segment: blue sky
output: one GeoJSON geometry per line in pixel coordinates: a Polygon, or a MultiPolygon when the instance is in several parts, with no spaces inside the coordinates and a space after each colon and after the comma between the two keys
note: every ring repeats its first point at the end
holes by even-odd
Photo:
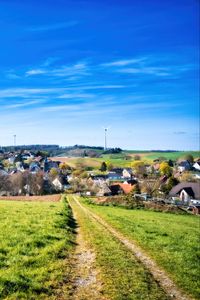
{"type": "Polygon", "coordinates": [[[1,47],[0,64],[0,145],[13,145],[13,135],[17,134],[17,144],[40,144],[44,143],[66,145],[82,144],[93,145],[104,145],[104,126],[109,126],[108,137],[108,146],[129,149],[165,149],[194,150],[199,148],[198,130],[199,126],[199,98],[198,89],[199,71],[198,42],[199,6],[197,0],[122,0],[80,0],[75,1],[61,0],[26,0],[0,0],[0,43],[1,47]]]}

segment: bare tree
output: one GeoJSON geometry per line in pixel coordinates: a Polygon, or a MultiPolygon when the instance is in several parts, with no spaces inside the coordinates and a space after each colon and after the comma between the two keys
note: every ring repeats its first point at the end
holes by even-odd
{"type": "Polygon", "coordinates": [[[11,190],[11,183],[9,179],[9,176],[7,175],[0,175],[0,192],[5,192],[3,191],[8,192],[11,190]]]}

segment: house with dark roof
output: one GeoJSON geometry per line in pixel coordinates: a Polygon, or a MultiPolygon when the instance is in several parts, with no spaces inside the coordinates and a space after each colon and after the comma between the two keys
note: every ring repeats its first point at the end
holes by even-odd
{"type": "Polygon", "coordinates": [[[186,171],[190,171],[192,169],[192,165],[191,164],[188,160],[183,160],[185,161],[181,161],[178,165],[178,171],[181,172],[186,171]]]}
{"type": "Polygon", "coordinates": [[[173,187],[169,193],[169,196],[173,198],[174,197],[178,197],[183,204],[189,204],[190,200],[194,199],[196,200],[200,200],[200,183],[194,182],[182,182],[173,187]]]}
{"type": "Polygon", "coordinates": [[[122,173],[118,173],[114,171],[112,171],[107,174],[109,180],[114,180],[112,181],[119,180],[123,180],[122,175],[122,173]]]}

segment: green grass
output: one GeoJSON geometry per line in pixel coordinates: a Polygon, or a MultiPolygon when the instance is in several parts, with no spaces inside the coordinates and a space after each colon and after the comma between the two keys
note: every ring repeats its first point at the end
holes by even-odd
{"type": "Polygon", "coordinates": [[[123,300],[141,300],[146,299],[151,300],[164,300],[168,299],[164,292],[143,265],[137,261],[132,253],[116,239],[100,224],[89,217],[76,203],[71,200],[72,206],[76,211],[79,223],[84,233],[85,239],[90,246],[90,247],[94,249],[96,254],[96,264],[100,272],[100,276],[103,283],[103,289],[102,294],[106,299],[123,300]]]}
{"type": "Polygon", "coordinates": [[[198,299],[200,298],[199,276],[200,276],[199,260],[200,256],[199,238],[200,220],[198,216],[180,215],[176,215],[168,213],[163,213],[140,210],[128,210],[116,207],[106,207],[91,205],[86,205],[93,211],[98,214],[129,238],[135,240],[162,268],[166,270],[171,277],[177,284],[181,288],[187,293],[198,299]]]}
{"type": "Polygon", "coordinates": [[[42,202],[38,203],[22,202],[0,201],[0,299],[58,299],[57,296],[62,288],[63,281],[67,282],[70,271],[70,267],[67,258],[74,248],[74,235],[71,226],[73,222],[71,215],[71,211],[66,202],[58,203],[42,202]]]}
{"type": "Polygon", "coordinates": [[[141,160],[145,160],[148,163],[152,163],[154,159],[156,159],[160,157],[164,157],[167,160],[171,159],[171,160],[175,161],[180,158],[185,156],[185,155],[189,154],[193,155],[194,158],[198,158],[200,156],[200,152],[196,151],[188,151],[166,152],[161,152],[141,151],[128,150],[126,151],[121,152],[123,153],[111,154],[104,154],[100,157],[98,158],[82,157],[77,158],[73,157],[66,159],[66,162],[72,167],[76,168],[80,164],[84,167],[90,167],[97,170],[100,168],[101,164],[103,161],[112,163],[113,167],[119,167],[123,168],[126,167],[130,167],[132,162],[134,161],[134,154],[140,155],[141,156],[141,160]],[[126,159],[127,154],[128,155],[132,156],[132,159],[128,160],[126,160],[126,159]]]}
{"type": "Polygon", "coordinates": [[[160,157],[164,157],[168,160],[170,159],[174,161],[180,158],[186,156],[184,155],[191,154],[194,158],[198,158],[200,156],[200,152],[196,151],[190,151],[192,152],[186,151],[180,151],[176,152],[152,152],[144,154],[143,159],[148,159],[152,160],[156,159],[160,157]]]}

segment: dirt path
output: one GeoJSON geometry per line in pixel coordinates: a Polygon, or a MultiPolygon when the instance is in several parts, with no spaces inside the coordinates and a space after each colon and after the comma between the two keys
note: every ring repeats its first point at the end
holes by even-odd
{"type": "MultiPolygon", "coordinates": [[[[101,293],[103,287],[98,275],[99,273],[95,266],[95,254],[93,250],[89,247],[84,239],[84,234],[83,236],[81,225],[80,227],[80,223],[77,229],[77,237],[76,241],[77,245],[76,249],[75,254],[72,260],[72,267],[74,270],[74,274],[72,282],[73,288],[73,293],[70,300],[106,300],[101,293]]],[[[73,210],[75,220],[79,220],[75,210],[73,210]]]]}
{"type": "MultiPolygon", "coordinates": [[[[166,272],[159,268],[155,262],[137,245],[132,240],[130,241],[119,232],[111,226],[100,217],[95,214],[88,209],[83,206],[77,199],[77,197],[73,197],[76,202],[85,213],[94,219],[102,225],[115,237],[129,249],[136,256],[138,260],[144,264],[159,284],[170,297],[175,300],[192,300],[193,298],[184,295],[180,290],[169,277],[166,273],[166,272]]],[[[100,300],[102,298],[90,298],[93,299],[91,300],[96,299],[100,300]]],[[[83,299],[81,298],[74,298],[77,299],[83,299]]]]}

